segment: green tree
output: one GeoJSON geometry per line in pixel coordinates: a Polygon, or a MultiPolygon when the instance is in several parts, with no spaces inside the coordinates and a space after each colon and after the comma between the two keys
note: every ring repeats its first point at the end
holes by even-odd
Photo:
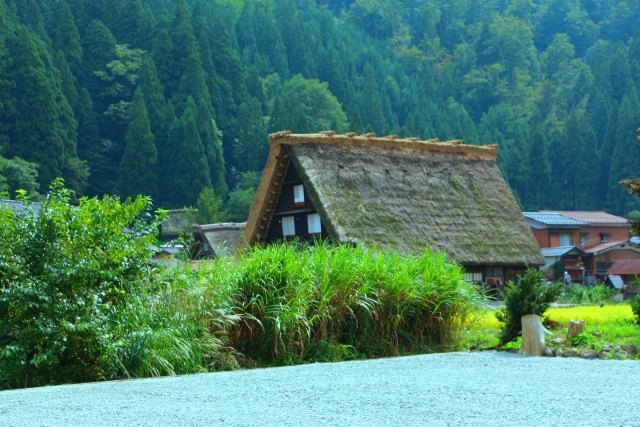
{"type": "Polygon", "coordinates": [[[25,161],[17,157],[10,159],[6,159],[0,156],[0,192],[6,191],[10,197],[19,190],[24,190],[26,194],[32,197],[38,194],[37,164],[25,161]]]}
{"type": "Polygon", "coordinates": [[[634,133],[636,124],[640,122],[640,106],[634,89],[632,92],[625,96],[620,104],[615,133],[615,139],[616,143],[612,154],[609,178],[609,190],[607,194],[607,203],[610,210],[615,214],[624,215],[640,207],[638,201],[626,194],[619,184],[621,180],[635,176],[640,168],[640,146],[634,142],[635,137],[634,133]]]}
{"type": "Polygon", "coordinates": [[[106,110],[108,101],[101,99],[98,95],[106,91],[105,87],[107,84],[97,73],[107,69],[107,64],[116,58],[116,39],[108,28],[99,20],[93,20],[89,25],[82,40],[82,44],[84,55],[84,73],[86,80],[85,87],[91,95],[93,100],[96,104],[95,109],[101,113],[106,110]]]}
{"type": "Polygon", "coordinates": [[[19,157],[39,164],[39,184],[44,188],[57,177],[61,176],[66,156],[74,157],[76,125],[69,106],[60,90],[59,72],[53,70],[52,62],[41,43],[32,36],[26,28],[20,28],[6,38],[8,53],[12,59],[6,74],[12,83],[13,89],[10,94],[8,110],[12,118],[13,125],[8,129],[10,144],[6,154],[19,157]],[[57,77],[57,81],[51,79],[57,77]]]}
{"type": "Polygon", "coordinates": [[[382,38],[389,38],[394,34],[396,29],[401,21],[402,6],[402,2],[391,0],[355,0],[349,9],[349,18],[358,26],[362,28],[373,37],[382,38]]]}
{"type": "Polygon", "coordinates": [[[263,167],[268,155],[269,149],[268,141],[266,137],[267,129],[267,118],[263,115],[260,103],[256,98],[251,97],[241,103],[238,109],[236,122],[238,129],[236,139],[234,140],[233,163],[237,170],[244,171],[258,170],[263,167]]]}
{"type": "Polygon", "coordinates": [[[510,281],[507,284],[507,291],[505,299],[506,308],[496,313],[496,316],[499,321],[504,323],[500,331],[500,345],[506,344],[514,340],[521,334],[522,328],[521,320],[522,316],[530,314],[536,314],[542,316],[548,308],[550,303],[554,301],[559,295],[562,290],[559,284],[547,288],[541,281],[543,277],[543,273],[533,269],[529,269],[521,278],[520,276],[517,284],[510,281]]]}
{"type": "Polygon", "coordinates": [[[183,114],[172,126],[169,133],[170,157],[171,161],[167,168],[165,179],[172,184],[167,187],[166,196],[166,201],[168,205],[175,207],[194,206],[198,195],[206,187],[211,187],[210,173],[204,147],[199,134],[196,123],[196,108],[193,99],[189,97],[183,114]]]}
{"type": "Polygon", "coordinates": [[[138,89],[143,91],[145,102],[148,112],[151,129],[156,141],[156,146],[161,146],[167,137],[169,127],[172,123],[166,123],[166,100],[163,93],[164,91],[161,83],[158,77],[156,68],[153,59],[150,55],[144,55],[141,68],[140,69],[138,89]]]}
{"type": "Polygon", "coordinates": [[[139,88],[135,94],[129,113],[130,121],[125,138],[125,147],[123,157],[119,165],[118,184],[119,194],[125,197],[134,197],[138,195],[146,195],[157,198],[158,168],[157,152],[154,137],[151,130],[143,92],[139,88]]]}
{"type": "Polygon", "coordinates": [[[269,128],[273,130],[280,130],[287,129],[301,133],[310,133],[322,130],[334,130],[341,133],[348,129],[348,123],[344,112],[339,102],[330,91],[327,84],[314,79],[305,79],[300,75],[296,75],[284,84],[279,99],[274,107],[269,128]]]}
{"type": "Polygon", "coordinates": [[[221,222],[227,214],[222,209],[223,202],[221,198],[215,194],[212,188],[206,187],[201,190],[196,203],[197,213],[197,220],[198,224],[209,224],[221,222]]]}
{"type": "Polygon", "coordinates": [[[79,97],[75,84],[75,79],[72,74],[63,51],[57,51],[54,58],[54,62],[61,76],[61,88],[63,93],[71,107],[76,110],[79,97]]]}
{"type": "Polygon", "coordinates": [[[66,59],[69,64],[69,68],[76,79],[82,80],[83,76],[83,51],[80,36],[70,9],[65,1],[59,1],[55,3],[53,15],[54,21],[57,25],[54,38],[54,48],[63,52],[66,59]]]}
{"type": "Polygon", "coordinates": [[[363,89],[360,95],[359,105],[360,115],[365,130],[375,132],[379,134],[385,133],[387,127],[382,107],[382,102],[379,87],[375,73],[374,67],[369,63],[364,66],[363,85],[363,89]]]}
{"type": "Polygon", "coordinates": [[[226,203],[227,219],[236,222],[246,222],[254,200],[256,192],[260,179],[260,174],[257,172],[246,172],[242,174],[240,179],[234,189],[230,192],[229,197],[226,203]]]}
{"type": "MultiPolygon", "coordinates": [[[[623,180],[620,182],[628,191],[632,195],[636,197],[640,197],[640,178],[635,177],[623,180]]],[[[640,236],[640,220],[637,218],[631,221],[633,235],[640,236]]],[[[634,309],[634,313],[636,316],[639,323],[640,323],[640,300],[636,299],[636,306],[638,310],[634,309]]],[[[637,135],[635,137],[637,141],[640,141],[640,127],[636,131],[637,135]]]]}

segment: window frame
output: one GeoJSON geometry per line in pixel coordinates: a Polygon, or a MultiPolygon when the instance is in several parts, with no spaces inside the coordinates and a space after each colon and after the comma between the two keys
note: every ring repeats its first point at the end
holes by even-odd
{"type": "Polygon", "coordinates": [[[588,241],[588,232],[581,232],[579,237],[580,241],[580,246],[586,246],[588,241]]]}
{"type": "Polygon", "coordinates": [[[569,246],[573,246],[573,244],[572,233],[558,233],[558,246],[560,247],[569,246]],[[568,239],[568,244],[563,244],[563,239],[566,240],[568,239]]]}
{"type": "Polygon", "coordinates": [[[304,186],[301,184],[295,184],[297,185],[293,185],[293,195],[294,205],[297,206],[304,206],[305,202],[305,197],[304,186]]]}
{"type": "Polygon", "coordinates": [[[313,212],[315,213],[309,213],[307,216],[307,225],[308,229],[307,229],[309,234],[320,234],[322,231],[322,224],[320,216],[317,212],[313,212]],[[314,226],[313,231],[312,230],[312,225],[314,226]]]}
{"type": "Polygon", "coordinates": [[[296,235],[295,216],[285,216],[281,218],[281,223],[282,233],[283,237],[289,237],[294,236],[296,235]]]}
{"type": "Polygon", "coordinates": [[[464,275],[464,280],[469,283],[482,283],[484,279],[483,276],[482,272],[465,272],[464,275]]]}

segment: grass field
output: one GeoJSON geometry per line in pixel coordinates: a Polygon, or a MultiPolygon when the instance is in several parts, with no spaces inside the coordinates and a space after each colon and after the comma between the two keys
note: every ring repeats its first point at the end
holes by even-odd
{"type": "MultiPolygon", "coordinates": [[[[634,318],[631,308],[627,303],[611,305],[585,305],[566,307],[550,308],[544,317],[559,324],[557,328],[550,331],[554,334],[549,338],[566,336],[569,320],[585,320],[585,331],[574,345],[579,348],[592,348],[597,350],[606,345],[612,346],[630,344],[640,348],[640,327],[634,323],[634,318]]],[[[463,349],[478,350],[493,348],[498,345],[498,335],[501,324],[495,317],[496,309],[489,308],[476,313],[472,316],[462,337],[463,349]]],[[[517,341],[509,348],[519,348],[519,342],[517,341]]]]}

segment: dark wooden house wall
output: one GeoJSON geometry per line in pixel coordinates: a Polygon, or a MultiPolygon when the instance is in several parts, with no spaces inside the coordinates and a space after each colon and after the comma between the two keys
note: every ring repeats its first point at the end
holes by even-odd
{"type": "Polygon", "coordinates": [[[301,241],[312,241],[318,239],[328,239],[329,235],[322,220],[320,233],[309,233],[308,228],[307,215],[319,212],[309,198],[306,187],[304,190],[304,204],[298,204],[294,203],[294,187],[303,183],[294,165],[290,162],[282,184],[281,190],[273,217],[267,234],[266,243],[283,240],[292,240],[297,239],[301,241]],[[295,236],[283,236],[282,223],[282,217],[293,216],[295,224],[295,236]]]}

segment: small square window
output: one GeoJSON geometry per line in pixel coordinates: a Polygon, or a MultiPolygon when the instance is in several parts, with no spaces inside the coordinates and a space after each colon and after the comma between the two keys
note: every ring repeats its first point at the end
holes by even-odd
{"type": "Polygon", "coordinates": [[[603,243],[607,243],[609,240],[609,235],[604,233],[600,233],[600,242],[603,243]]]}
{"type": "Polygon", "coordinates": [[[466,272],[464,276],[464,280],[468,282],[481,283],[483,279],[482,273],[478,272],[466,272]]]}
{"type": "Polygon", "coordinates": [[[296,185],[293,187],[294,193],[294,204],[304,204],[305,200],[304,195],[304,190],[303,185],[296,185]]]}
{"type": "Polygon", "coordinates": [[[571,234],[567,233],[562,233],[560,234],[559,235],[559,246],[572,246],[572,238],[571,234]]]}
{"type": "Polygon", "coordinates": [[[282,230],[283,236],[294,236],[295,234],[295,218],[292,216],[286,216],[288,217],[283,217],[281,221],[282,223],[282,230]]]}
{"type": "Polygon", "coordinates": [[[313,214],[308,214],[307,218],[308,226],[308,233],[311,234],[316,233],[320,233],[321,231],[321,222],[320,217],[318,213],[311,213],[313,214]]]}
{"type": "Polygon", "coordinates": [[[584,232],[583,232],[581,233],[580,234],[580,244],[581,246],[585,246],[587,243],[587,239],[588,233],[584,232]]]}

